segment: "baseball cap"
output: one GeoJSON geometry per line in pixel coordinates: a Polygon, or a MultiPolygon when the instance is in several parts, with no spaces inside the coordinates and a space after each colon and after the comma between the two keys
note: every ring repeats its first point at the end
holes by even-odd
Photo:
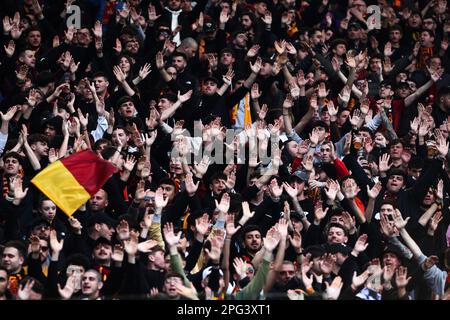
{"type": "Polygon", "coordinates": [[[309,173],[303,170],[298,170],[294,172],[293,175],[294,176],[305,182],[307,182],[309,179],[309,173]]]}
{"type": "Polygon", "coordinates": [[[396,89],[403,88],[410,88],[410,86],[408,82],[406,81],[398,81],[400,82],[396,83],[396,89]]]}
{"type": "Polygon", "coordinates": [[[311,245],[313,246],[308,246],[305,250],[306,255],[307,253],[311,254],[312,259],[313,258],[322,257],[326,252],[324,246],[320,245],[311,245]]]}
{"type": "Polygon", "coordinates": [[[217,78],[210,76],[211,77],[206,77],[204,80],[204,82],[211,81],[217,84],[218,86],[219,84],[219,82],[217,78]]]}
{"type": "Polygon", "coordinates": [[[96,240],[95,240],[94,244],[94,248],[98,246],[100,244],[106,244],[111,246],[111,241],[107,239],[104,237],[100,237],[96,240]]]}
{"type": "Polygon", "coordinates": [[[332,254],[341,253],[344,255],[348,255],[351,253],[352,249],[344,244],[338,243],[335,243],[327,245],[326,251],[332,254]]]}
{"type": "Polygon", "coordinates": [[[105,224],[109,226],[110,227],[115,227],[116,223],[116,221],[108,216],[107,214],[103,213],[95,213],[88,221],[87,225],[90,226],[94,225],[95,224],[105,224]]]}

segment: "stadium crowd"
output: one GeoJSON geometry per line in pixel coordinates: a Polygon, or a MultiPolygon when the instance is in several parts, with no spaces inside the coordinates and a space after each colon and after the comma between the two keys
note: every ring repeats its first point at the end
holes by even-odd
{"type": "Polygon", "coordinates": [[[0,9],[2,24],[0,55],[0,144],[1,164],[0,231],[0,300],[76,299],[299,300],[450,300],[450,198],[450,165],[449,146],[450,112],[449,6],[446,0],[77,0],[1,0],[0,9]],[[89,149],[118,169],[94,196],[69,217],[30,181],[45,168],[80,151],[89,149]]]}

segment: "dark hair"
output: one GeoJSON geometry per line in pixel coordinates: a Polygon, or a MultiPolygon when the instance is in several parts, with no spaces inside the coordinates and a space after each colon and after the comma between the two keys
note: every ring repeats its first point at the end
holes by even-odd
{"type": "Polygon", "coordinates": [[[108,160],[115,155],[113,154],[118,150],[115,147],[111,146],[107,147],[101,152],[102,159],[108,160]]]}
{"type": "Polygon", "coordinates": [[[55,78],[53,74],[49,71],[42,71],[36,76],[35,83],[36,87],[43,87],[49,84],[50,83],[55,82],[55,78]]]}
{"type": "Polygon", "coordinates": [[[390,145],[389,145],[390,147],[395,145],[400,144],[403,146],[401,147],[405,147],[406,145],[404,140],[402,139],[393,139],[395,140],[391,141],[390,145]]]}
{"type": "Polygon", "coordinates": [[[172,55],[172,57],[181,57],[179,56],[183,57],[183,58],[187,63],[188,59],[185,53],[179,51],[175,51],[172,55]]]}
{"type": "Polygon", "coordinates": [[[389,30],[389,32],[396,30],[400,31],[403,35],[403,29],[399,24],[395,24],[391,26],[389,30]]]}
{"type": "Polygon", "coordinates": [[[88,258],[83,254],[79,253],[77,253],[70,255],[67,259],[66,266],[73,265],[82,266],[85,270],[85,271],[89,270],[90,266],[90,263],[88,258]]]}
{"type": "Polygon", "coordinates": [[[92,77],[92,79],[99,77],[101,77],[105,78],[106,81],[108,81],[108,77],[107,77],[106,73],[105,73],[101,71],[97,71],[99,72],[95,72],[92,77]]]}
{"type": "Polygon", "coordinates": [[[172,186],[176,187],[176,185],[174,181],[172,179],[168,178],[163,178],[159,181],[158,186],[159,186],[163,184],[171,185],[172,186]]]}
{"type": "Polygon", "coordinates": [[[209,181],[210,185],[214,180],[216,180],[220,179],[227,180],[227,176],[222,172],[218,172],[214,173],[210,178],[209,181]]]}
{"type": "Polygon", "coordinates": [[[279,118],[283,114],[283,110],[280,108],[272,108],[274,109],[270,109],[267,113],[266,120],[268,124],[273,124],[275,119],[279,118]]]}
{"type": "Polygon", "coordinates": [[[38,142],[46,143],[47,145],[49,144],[49,140],[47,136],[43,134],[36,133],[30,135],[27,140],[30,145],[36,144],[38,142]]]}
{"type": "Polygon", "coordinates": [[[242,229],[242,235],[244,239],[245,237],[245,235],[250,232],[254,231],[258,231],[261,235],[262,237],[262,232],[261,228],[257,225],[245,225],[242,229]]]}
{"type": "Polygon", "coordinates": [[[430,30],[426,29],[423,29],[419,32],[421,33],[426,32],[430,35],[429,36],[434,38],[435,36],[434,32],[430,30]]]}
{"type": "Polygon", "coordinates": [[[332,227],[334,227],[339,228],[343,230],[346,237],[347,236],[348,238],[348,232],[346,228],[342,225],[338,223],[330,223],[327,228],[326,231],[327,235],[329,231],[332,227]]]}
{"type": "Polygon", "coordinates": [[[9,158],[13,158],[15,159],[22,165],[23,160],[22,156],[18,153],[13,151],[6,153],[2,156],[4,162],[5,161],[9,158]]]}
{"type": "Polygon", "coordinates": [[[109,140],[102,138],[98,140],[94,143],[93,148],[93,150],[98,150],[100,147],[100,145],[106,143],[108,148],[109,147],[111,146],[111,142],[109,140]]]}
{"type": "Polygon", "coordinates": [[[127,103],[125,102],[130,102],[130,101],[134,103],[134,102],[133,98],[127,95],[125,96],[124,96],[117,100],[116,107],[116,109],[120,108],[122,104],[127,103]]]}
{"type": "Polygon", "coordinates": [[[182,275],[180,273],[176,272],[170,272],[166,273],[166,274],[164,278],[165,282],[168,278],[171,278],[175,277],[181,279],[183,281],[184,279],[182,275]]]}
{"type": "Polygon", "coordinates": [[[388,179],[389,179],[390,176],[394,175],[398,175],[403,177],[404,181],[404,186],[406,183],[407,179],[407,175],[405,171],[401,169],[395,168],[391,168],[393,169],[390,169],[387,175],[388,179]]]}
{"type": "Polygon", "coordinates": [[[11,240],[4,244],[4,246],[5,248],[10,247],[17,249],[20,257],[25,258],[27,250],[25,245],[22,241],[18,240],[11,240]]]}
{"type": "Polygon", "coordinates": [[[412,157],[412,158],[408,164],[408,168],[413,169],[411,168],[420,169],[424,167],[424,162],[423,158],[419,157],[412,157]]]}
{"type": "Polygon", "coordinates": [[[392,199],[384,199],[381,204],[380,207],[381,209],[381,206],[386,205],[390,205],[395,209],[397,208],[396,201],[392,199]]]}

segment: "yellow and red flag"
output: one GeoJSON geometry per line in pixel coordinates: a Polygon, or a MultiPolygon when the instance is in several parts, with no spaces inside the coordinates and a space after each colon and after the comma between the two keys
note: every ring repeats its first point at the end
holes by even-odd
{"type": "Polygon", "coordinates": [[[66,214],[70,216],[93,195],[101,189],[106,182],[117,169],[111,163],[100,158],[90,150],[84,150],[61,160],[58,160],[51,164],[35,176],[31,181],[34,185],[50,199],[66,214]]]}

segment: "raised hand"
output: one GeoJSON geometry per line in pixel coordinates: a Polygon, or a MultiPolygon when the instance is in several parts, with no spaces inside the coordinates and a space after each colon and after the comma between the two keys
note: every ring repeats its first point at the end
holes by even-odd
{"type": "Polygon", "coordinates": [[[313,156],[314,155],[310,154],[303,159],[302,164],[302,165],[307,172],[312,172],[313,168],[313,156]]]}
{"type": "Polygon", "coordinates": [[[330,179],[329,181],[328,179],[325,189],[325,193],[330,201],[334,201],[336,198],[337,194],[340,190],[340,186],[338,182],[330,179]]]}
{"type": "Polygon", "coordinates": [[[35,283],[35,280],[29,280],[24,284],[26,285],[21,284],[19,285],[18,292],[18,296],[19,300],[29,300],[30,296],[31,296],[32,290],[35,283]]]}
{"type": "Polygon", "coordinates": [[[68,220],[71,227],[76,234],[81,234],[82,225],[80,221],[72,216],[68,218],[68,220]]]}
{"type": "Polygon", "coordinates": [[[437,211],[430,220],[429,223],[428,228],[428,232],[430,235],[434,235],[434,233],[436,230],[440,222],[443,218],[443,215],[441,211],[437,211]]]}
{"type": "Polygon", "coordinates": [[[231,237],[230,238],[242,227],[239,225],[236,227],[234,223],[234,215],[232,214],[227,214],[226,217],[226,231],[227,237],[231,237]]]}
{"type": "Polygon", "coordinates": [[[158,188],[155,193],[155,197],[154,202],[156,208],[163,208],[167,205],[168,201],[168,197],[167,196],[164,200],[163,190],[162,188],[158,188]]]}
{"type": "Polygon", "coordinates": [[[418,132],[418,130],[420,122],[418,117],[415,117],[410,123],[411,132],[415,134],[419,133],[418,132]]]}
{"type": "Polygon", "coordinates": [[[225,183],[226,187],[230,190],[234,188],[236,181],[236,168],[235,168],[227,175],[227,179],[225,183]]]}
{"type": "Polygon", "coordinates": [[[115,47],[113,47],[114,52],[115,50],[116,55],[119,55],[122,51],[122,44],[119,38],[117,38],[115,43],[115,47]]]}
{"type": "Polygon", "coordinates": [[[398,235],[398,230],[396,229],[394,224],[389,221],[386,215],[382,214],[380,216],[380,231],[382,234],[388,238],[394,237],[394,236],[398,235]]]}
{"type": "Polygon", "coordinates": [[[254,45],[248,50],[247,55],[248,58],[252,58],[256,56],[258,54],[260,47],[260,46],[256,44],[257,45],[254,45]]]}
{"type": "Polygon", "coordinates": [[[318,88],[318,97],[321,98],[326,98],[329,94],[330,90],[327,90],[326,85],[324,82],[321,82],[318,88]]]}
{"type": "Polygon", "coordinates": [[[62,250],[64,242],[64,239],[61,239],[59,242],[57,238],[57,233],[55,229],[52,229],[50,232],[50,238],[49,236],[50,242],[49,240],[50,247],[53,253],[58,253],[62,250]]]}
{"type": "Polygon", "coordinates": [[[137,161],[133,155],[127,155],[126,160],[124,163],[124,169],[130,172],[132,171],[137,161]]]}
{"type": "Polygon", "coordinates": [[[139,79],[144,80],[151,72],[151,64],[149,63],[145,63],[145,65],[140,68],[138,76],[139,76],[139,79]]]}
{"type": "Polygon", "coordinates": [[[113,249],[113,252],[111,256],[111,259],[116,262],[122,262],[124,258],[124,249],[122,245],[118,244],[116,244],[113,249]]]}
{"type": "Polygon", "coordinates": [[[11,58],[14,54],[16,46],[15,47],[15,42],[13,40],[9,40],[7,47],[5,44],[4,49],[6,54],[8,58],[11,58]]]}
{"type": "Polygon", "coordinates": [[[4,34],[9,34],[11,31],[13,27],[13,21],[9,16],[5,16],[3,19],[3,28],[4,34]]]}
{"type": "Polygon", "coordinates": [[[393,216],[394,220],[394,224],[395,226],[399,231],[403,229],[407,224],[410,218],[411,217],[408,217],[405,219],[404,220],[399,210],[395,208],[395,212],[393,216]]]}
{"type": "Polygon", "coordinates": [[[338,276],[334,278],[331,284],[328,284],[328,282],[325,282],[326,286],[326,299],[329,300],[337,300],[340,294],[341,290],[343,286],[343,282],[341,277],[339,276],[338,276]]]}
{"type": "Polygon", "coordinates": [[[223,77],[224,84],[225,82],[227,85],[231,85],[232,81],[233,77],[234,79],[235,74],[233,70],[234,69],[229,68],[227,72],[223,77]]]}
{"type": "Polygon", "coordinates": [[[268,10],[267,10],[264,15],[261,19],[266,25],[270,26],[272,23],[272,13],[268,10]]]}
{"type": "Polygon", "coordinates": [[[283,188],[279,186],[277,181],[274,177],[274,179],[272,179],[269,185],[269,189],[270,193],[274,198],[278,198],[281,196],[283,189],[283,188]]]}
{"type": "Polygon", "coordinates": [[[436,147],[441,157],[442,156],[444,159],[447,155],[449,150],[449,142],[447,142],[445,137],[441,136],[440,135],[437,139],[436,143],[436,147]]]}
{"type": "Polygon", "coordinates": [[[365,284],[370,274],[368,269],[365,270],[365,271],[358,276],[356,271],[354,271],[352,281],[352,289],[356,291],[357,289],[365,284]]]}
{"type": "Polygon", "coordinates": [[[75,290],[76,277],[73,273],[72,275],[68,276],[66,283],[63,289],[61,287],[59,283],[57,284],[58,290],[59,293],[62,298],[62,299],[67,300],[71,298],[75,290]]]}
{"type": "Polygon", "coordinates": [[[148,7],[148,17],[150,22],[153,23],[162,15],[156,15],[156,10],[155,6],[154,6],[150,4],[148,7]]]}
{"type": "Polygon", "coordinates": [[[363,234],[358,238],[357,242],[356,242],[353,250],[357,252],[358,254],[366,250],[369,244],[368,241],[367,243],[368,238],[367,234],[363,234]]]}
{"type": "Polygon", "coordinates": [[[266,236],[263,240],[264,244],[264,247],[267,252],[272,252],[276,247],[280,241],[281,240],[279,236],[276,235],[278,234],[273,231],[275,230],[270,230],[268,231],[266,236]]]}
{"type": "Polygon", "coordinates": [[[274,44],[275,50],[276,50],[278,55],[282,55],[285,52],[286,48],[286,42],[285,40],[281,40],[279,41],[275,41],[274,44]]]}
{"type": "Polygon", "coordinates": [[[442,179],[440,179],[437,185],[436,191],[436,195],[437,199],[443,200],[443,190],[444,184],[442,179]]]}
{"type": "Polygon", "coordinates": [[[252,73],[257,74],[260,72],[262,65],[262,60],[259,56],[253,64],[250,61],[250,67],[252,71],[252,73]]]}
{"type": "Polygon", "coordinates": [[[219,19],[220,24],[224,25],[229,21],[230,17],[229,13],[225,10],[221,10],[220,14],[219,19]]]}
{"type": "Polygon", "coordinates": [[[221,252],[223,247],[223,240],[221,236],[214,236],[211,240],[211,249],[209,249],[205,248],[205,252],[212,261],[214,261],[218,262],[220,259],[221,252]]]}
{"type": "MultiPolygon", "coordinates": [[[[348,86],[344,86],[340,93],[338,95],[340,99],[343,103],[348,104],[349,100],[350,100],[351,92],[350,88],[348,86]]],[[[329,107],[328,108],[329,110],[329,107]]]]}
{"type": "Polygon", "coordinates": [[[200,217],[195,220],[195,223],[196,231],[199,235],[204,236],[206,235],[209,230],[210,222],[208,214],[205,213],[200,217]]]}
{"type": "Polygon", "coordinates": [[[186,192],[191,196],[193,196],[196,192],[198,189],[200,182],[198,180],[196,184],[194,184],[192,172],[191,174],[190,172],[186,174],[185,180],[185,184],[186,192]]]}
{"type": "Polygon", "coordinates": [[[15,71],[16,77],[19,81],[25,81],[26,78],[28,74],[29,68],[26,64],[23,64],[19,66],[19,71],[15,71]]]}
{"type": "Polygon", "coordinates": [[[129,238],[123,241],[124,247],[125,252],[129,255],[127,256],[135,256],[138,250],[138,233],[131,231],[130,234],[129,238]]]}
{"type": "Polygon", "coordinates": [[[359,125],[361,118],[361,111],[359,109],[355,109],[357,110],[354,110],[353,115],[349,115],[349,119],[350,123],[353,127],[359,127],[359,125]]]}
{"type": "Polygon", "coordinates": [[[245,201],[243,201],[241,205],[242,207],[243,214],[243,218],[247,219],[247,220],[253,217],[255,213],[254,211],[250,211],[249,203],[245,201]]]}
{"type": "Polygon", "coordinates": [[[389,164],[390,159],[390,155],[386,153],[379,158],[379,171],[382,172],[386,172],[391,168],[393,164],[389,164]]]}
{"type": "Polygon", "coordinates": [[[254,83],[252,86],[251,91],[251,97],[253,100],[257,100],[261,95],[261,90],[260,92],[258,83],[254,83]]]}
{"type": "Polygon", "coordinates": [[[158,242],[155,240],[154,240],[151,239],[144,242],[140,242],[137,247],[138,251],[141,252],[146,253],[151,252],[151,251],[154,247],[158,245],[158,242]]]}
{"type": "Polygon", "coordinates": [[[367,185],[367,194],[370,199],[376,199],[378,196],[382,188],[382,186],[381,182],[378,182],[370,189],[369,185],[367,185]]]}
{"type": "Polygon", "coordinates": [[[281,218],[275,227],[276,230],[279,234],[281,238],[282,239],[286,239],[288,234],[288,223],[286,219],[285,218],[281,218]]]}
{"type": "Polygon", "coordinates": [[[238,257],[236,257],[233,262],[233,266],[235,270],[238,275],[240,280],[244,279],[247,275],[246,270],[247,272],[247,264],[242,258],[238,257]]]}
{"type": "Polygon", "coordinates": [[[220,203],[216,200],[215,199],[215,203],[217,210],[223,213],[227,213],[229,209],[230,205],[230,197],[228,193],[224,193],[221,198],[220,203]]]}
{"type": "Polygon", "coordinates": [[[314,209],[315,222],[319,222],[323,220],[325,217],[327,213],[329,208],[328,207],[324,210],[322,206],[322,202],[319,201],[315,204],[314,209]]]}
{"type": "Polygon", "coordinates": [[[258,113],[258,117],[260,120],[264,120],[266,116],[268,109],[268,108],[267,104],[263,104],[259,112],[258,113]]]}
{"type": "Polygon", "coordinates": [[[395,280],[397,288],[401,289],[406,287],[411,279],[413,277],[407,277],[407,268],[402,266],[400,266],[396,271],[396,278],[395,280]]]}
{"type": "Polygon", "coordinates": [[[292,246],[295,250],[296,252],[300,252],[301,250],[302,242],[302,238],[300,233],[296,231],[294,231],[293,237],[289,235],[288,237],[290,242],[292,246]]]}
{"type": "Polygon", "coordinates": [[[19,107],[18,105],[13,105],[15,106],[10,107],[6,113],[4,115],[1,111],[0,114],[1,120],[4,122],[8,122],[13,118],[17,111],[19,107]]]}
{"type": "Polygon", "coordinates": [[[296,199],[298,194],[298,189],[293,187],[287,182],[283,182],[282,186],[287,193],[292,199],[296,199]]]}
{"type": "Polygon", "coordinates": [[[393,52],[392,51],[392,46],[391,42],[387,42],[385,45],[384,50],[384,56],[389,57],[391,56],[393,52]]]}
{"type": "Polygon", "coordinates": [[[206,173],[211,162],[209,156],[205,155],[202,158],[201,162],[199,164],[195,163],[194,164],[193,168],[197,177],[200,178],[206,173]]]}

